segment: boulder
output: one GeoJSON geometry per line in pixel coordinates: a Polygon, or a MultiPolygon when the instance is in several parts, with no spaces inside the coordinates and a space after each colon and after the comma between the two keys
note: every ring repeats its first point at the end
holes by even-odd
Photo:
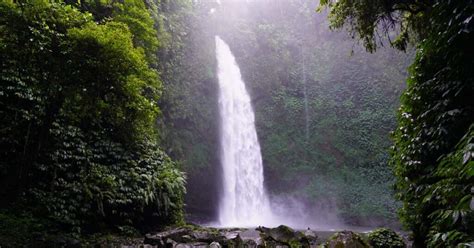
{"type": "Polygon", "coordinates": [[[172,248],[207,248],[208,246],[208,244],[204,242],[195,242],[193,243],[182,243],[178,244],[172,248]]]}
{"type": "Polygon", "coordinates": [[[221,241],[222,246],[225,247],[234,248],[238,248],[243,247],[243,241],[239,234],[234,238],[230,239],[228,239],[226,238],[221,241]]]}
{"type": "Polygon", "coordinates": [[[256,248],[257,246],[257,242],[255,240],[249,239],[245,239],[247,240],[243,240],[243,244],[244,248],[256,248]]]}
{"type": "Polygon", "coordinates": [[[171,248],[176,247],[177,244],[179,244],[175,241],[169,238],[166,240],[166,247],[170,247],[171,248]]]}
{"type": "Polygon", "coordinates": [[[350,231],[343,231],[337,233],[330,237],[328,241],[322,246],[325,248],[368,248],[370,247],[364,240],[360,235],[350,231]]]}
{"type": "Polygon", "coordinates": [[[270,228],[264,227],[262,226],[257,228],[256,230],[260,231],[260,235],[264,240],[270,238],[276,241],[284,243],[288,243],[292,240],[301,238],[296,236],[298,235],[293,229],[289,227],[284,225],[281,225],[275,228],[270,228]]]}
{"type": "Polygon", "coordinates": [[[256,230],[260,232],[260,236],[262,240],[264,246],[271,247],[279,246],[294,247],[299,247],[308,248],[316,243],[317,235],[313,232],[308,232],[308,235],[302,232],[294,230],[287,226],[281,225],[275,228],[259,227],[256,230]]]}
{"type": "Polygon", "coordinates": [[[145,239],[144,242],[145,244],[154,245],[158,247],[159,248],[165,248],[168,241],[168,239],[181,243],[183,242],[187,242],[191,241],[184,238],[183,240],[183,237],[188,236],[190,236],[190,230],[186,228],[176,228],[178,229],[174,229],[162,232],[155,234],[149,234],[145,235],[145,239]]]}
{"type": "Polygon", "coordinates": [[[204,230],[199,230],[193,231],[191,235],[193,240],[201,242],[206,242],[210,243],[217,240],[221,240],[223,235],[219,232],[215,230],[206,230],[202,229],[204,230]]]}
{"type": "Polygon", "coordinates": [[[221,248],[221,245],[217,242],[212,242],[209,246],[209,248],[221,248]]]}
{"type": "Polygon", "coordinates": [[[309,228],[304,232],[304,236],[301,238],[300,239],[300,243],[301,243],[303,247],[316,247],[317,245],[317,241],[318,237],[316,233],[309,228]]]}
{"type": "Polygon", "coordinates": [[[232,230],[227,231],[227,230],[220,233],[227,239],[235,239],[238,235],[239,237],[240,231],[232,230]]]}

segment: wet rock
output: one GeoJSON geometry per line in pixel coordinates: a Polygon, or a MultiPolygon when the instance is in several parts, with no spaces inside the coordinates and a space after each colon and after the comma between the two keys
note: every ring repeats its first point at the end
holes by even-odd
{"type": "Polygon", "coordinates": [[[239,234],[237,236],[231,239],[225,239],[221,241],[222,246],[225,247],[231,247],[238,248],[243,247],[243,241],[239,234]]]}
{"type": "Polygon", "coordinates": [[[195,226],[187,226],[153,234],[146,234],[144,243],[147,244],[154,245],[158,248],[190,247],[200,247],[206,244],[207,248],[211,243],[215,242],[214,246],[218,244],[222,247],[242,247],[243,241],[239,234],[246,229],[224,229],[206,228],[195,226]]]}
{"type": "Polygon", "coordinates": [[[255,248],[259,247],[284,248],[296,247],[301,248],[308,248],[313,247],[316,243],[317,235],[310,230],[304,232],[296,231],[284,225],[275,228],[257,227],[258,232],[244,229],[222,229],[208,228],[196,226],[189,226],[181,227],[153,234],[147,234],[145,238],[144,244],[152,245],[158,248],[173,248],[178,247],[182,248],[201,247],[210,247],[211,243],[213,248],[255,248]]]}
{"type": "Polygon", "coordinates": [[[247,239],[243,241],[243,247],[246,248],[256,248],[257,246],[257,242],[255,240],[249,239],[247,239]]]}
{"type": "Polygon", "coordinates": [[[312,239],[316,240],[318,237],[316,233],[317,232],[312,231],[309,227],[304,233],[304,234],[308,239],[312,239]]]}
{"type": "Polygon", "coordinates": [[[166,247],[171,248],[176,247],[178,243],[175,241],[169,238],[166,240],[166,247]]]}
{"type": "Polygon", "coordinates": [[[306,236],[305,234],[299,231],[296,231],[289,227],[281,225],[276,228],[257,227],[259,228],[255,229],[260,232],[260,236],[262,240],[263,245],[267,247],[285,246],[288,247],[297,247],[310,248],[311,244],[315,244],[317,236],[314,232],[310,233],[311,235],[306,236]]]}
{"type": "Polygon", "coordinates": [[[208,244],[204,242],[196,242],[192,243],[182,243],[178,244],[173,248],[207,248],[208,246],[208,244]]]}
{"type": "Polygon", "coordinates": [[[221,234],[227,239],[235,239],[238,235],[239,237],[240,232],[241,231],[226,231],[221,234]]]}
{"type": "Polygon", "coordinates": [[[209,248],[221,248],[221,245],[217,242],[212,242],[209,246],[209,248]]]}
{"type": "Polygon", "coordinates": [[[343,231],[335,234],[322,246],[325,248],[368,248],[370,247],[363,239],[360,235],[350,231],[343,231]]]}
{"type": "Polygon", "coordinates": [[[190,235],[184,235],[178,240],[181,242],[187,243],[188,242],[192,242],[195,238],[190,235]]]}
{"type": "Polygon", "coordinates": [[[183,239],[187,234],[189,236],[190,231],[189,229],[181,228],[176,228],[178,229],[174,229],[167,231],[162,232],[155,234],[149,234],[145,235],[145,236],[144,244],[155,245],[159,248],[165,248],[166,246],[167,240],[170,239],[176,242],[186,242],[190,241],[185,238],[183,239]]]}
{"type": "Polygon", "coordinates": [[[296,236],[299,235],[299,234],[289,227],[284,225],[281,225],[275,228],[259,227],[256,230],[260,231],[260,236],[261,234],[262,239],[268,239],[270,238],[276,241],[281,242],[287,243],[294,239],[298,239],[301,238],[296,236]]]}
{"type": "Polygon", "coordinates": [[[214,241],[219,240],[223,238],[221,234],[218,231],[214,230],[200,230],[196,231],[193,231],[191,235],[193,239],[194,240],[202,242],[206,242],[210,243],[214,241]]]}
{"type": "Polygon", "coordinates": [[[316,233],[308,228],[304,233],[304,236],[300,238],[300,243],[301,243],[303,247],[316,247],[317,245],[317,241],[318,237],[316,233]]]}

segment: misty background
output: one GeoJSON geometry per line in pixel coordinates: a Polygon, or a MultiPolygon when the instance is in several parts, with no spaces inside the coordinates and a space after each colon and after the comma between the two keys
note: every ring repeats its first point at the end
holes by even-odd
{"type": "Polygon", "coordinates": [[[161,99],[164,132],[162,138],[168,154],[179,161],[188,178],[186,200],[187,219],[192,222],[204,223],[216,220],[220,194],[219,129],[216,62],[214,38],[217,34],[229,45],[236,59],[251,97],[256,119],[257,132],[262,150],[266,188],[275,204],[292,208],[295,214],[303,212],[316,220],[329,221],[334,215],[346,225],[396,225],[396,210],[398,205],[393,196],[393,176],[388,165],[390,134],[396,123],[395,115],[407,73],[406,69],[413,59],[411,53],[403,53],[387,47],[380,49],[374,54],[368,53],[345,33],[329,30],[325,13],[316,13],[318,2],[313,0],[245,1],[195,1],[191,4],[186,1],[177,0],[169,3],[169,12],[163,28],[174,31],[167,37],[172,45],[159,56],[170,59],[163,69],[164,93],[161,99]]]}

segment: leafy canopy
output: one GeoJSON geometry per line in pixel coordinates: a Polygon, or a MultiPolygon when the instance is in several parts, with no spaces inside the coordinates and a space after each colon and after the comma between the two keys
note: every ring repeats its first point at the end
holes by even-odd
{"type": "Polygon", "coordinates": [[[159,44],[152,19],[143,1],[96,1],[65,4],[59,1],[30,0],[17,2],[0,1],[0,102],[1,123],[0,130],[0,193],[3,200],[0,206],[11,209],[20,204],[28,206],[25,210],[37,216],[44,216],[66,226],[72,231],[98,231],[103,228],[127,225],[141,228],[148,224],[161,225],[182,221],[184,185],[184,175],[177,169],[177,165],[162,152],[158,144],[156,122],[160,112],[157,103],[161,93],[161,82],[153,65],[157,61],[154,55],[159,44]]]}
{"type": "Polygon", "coordinates": [[[441,1],[393,0],[377,1],[363,0],[355,1],[347,0],[335,1],[323,0],[320,6],[330,8],[330,21],[333,28],[341,28],[345,23],[349,25],[351,33],[357,35],[369,51],[374,51],[379,42],[378,31],[383,30],[387,39],[392,37],[390,31],[398,32],[398,39],[391,43],[401,49],[406,48],[407,41],[414,37],[418,44],[416,60],[410,68],[410,75],[407,88],[401,99],[402,104],[399,111],[398,127],[393,134],[392,164],[397,178],[396,187],[397,197],[404,203],[399,215],[406,226],[413,230],[414,247],[454,247],[463,245],[474,241],[474,211],[470,205],[474,183],[472,147],[473,136],[472,127],[474,123],[474,107],[472,103],[474,92],[474,66],[472,45],[474,41],[473,1],[441,1]]]}

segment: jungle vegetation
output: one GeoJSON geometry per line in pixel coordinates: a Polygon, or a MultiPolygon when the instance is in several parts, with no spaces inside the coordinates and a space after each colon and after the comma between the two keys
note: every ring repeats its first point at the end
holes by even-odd
{"type": "Polygon", "coordinates": [[[266,186],[274,201],[297,201],[309,215],[334,214],[349,225],[396,225],[399,219],[411,233],[415,247],[454,247],[473,242],[474,142],[473,25],[473,1],[417,0],[321,0],[319,4],[315,0],[249,1],[245,3],[183,0],[0,0],[0,243],[21,245],[29,242],[37,232],[65,232],[78,236],[102,232],[135,233],[196,220],[215,220],[220,188],[218,146],[219,125],[214,36],[219,34],[231,47],[251,95],[264,162],[266,186]]]}
{"type": "Polygon", "coordinates": [[[401,106],[398,112],[398,125],[392,136],[394,144],[391,154],[391,164],[395,172],[397,197],[403,204],[400,213],[401,220],[413,233],[414,247],[454,247],[474,241],[474,216],[473,205],[474,179],[473,143],[474,105],[472,101],[474,94],[474,63],[473,59],[474,25],[473,17],[474,9],[473,1],[420,1],[416,0],[402,1],[391,0],[383,1],[337,1],[323,0],[320,6],[329,8],[330,25],[334,28],[347,27],[351,34],[361,40],[368,51],[374,51],[384,42],[403,50],[411,43],[415,45],[417,50],[415,60],[411,66],[407,86],[401,98],[401,106]]]}
{"type": "MultiPolygon", "coordinates": [[[[45,0],[19,1],[1,0],[0,5],[0,114],[1,118],[0,139],[0,191],[2,216],[23,216],[27,220],[37,217],[44,220],[37,223],[39,229],[57,228],[66,232],[81,233],[134,228],[143,230],[151,226],[161,226],[183,222],[184,175],[177,166],[161,148],[156,120],[161,114],[158,101],[162,93],[162,82],[159,76],[159,58],[157,51],[167,45],[158,38],[167,34],[161,26],[167,2],[144,2],[139,0],[121,1],[49,1],[45,0]]],[[[5,218],[2,223],[9,223],[5,218]]]]}

